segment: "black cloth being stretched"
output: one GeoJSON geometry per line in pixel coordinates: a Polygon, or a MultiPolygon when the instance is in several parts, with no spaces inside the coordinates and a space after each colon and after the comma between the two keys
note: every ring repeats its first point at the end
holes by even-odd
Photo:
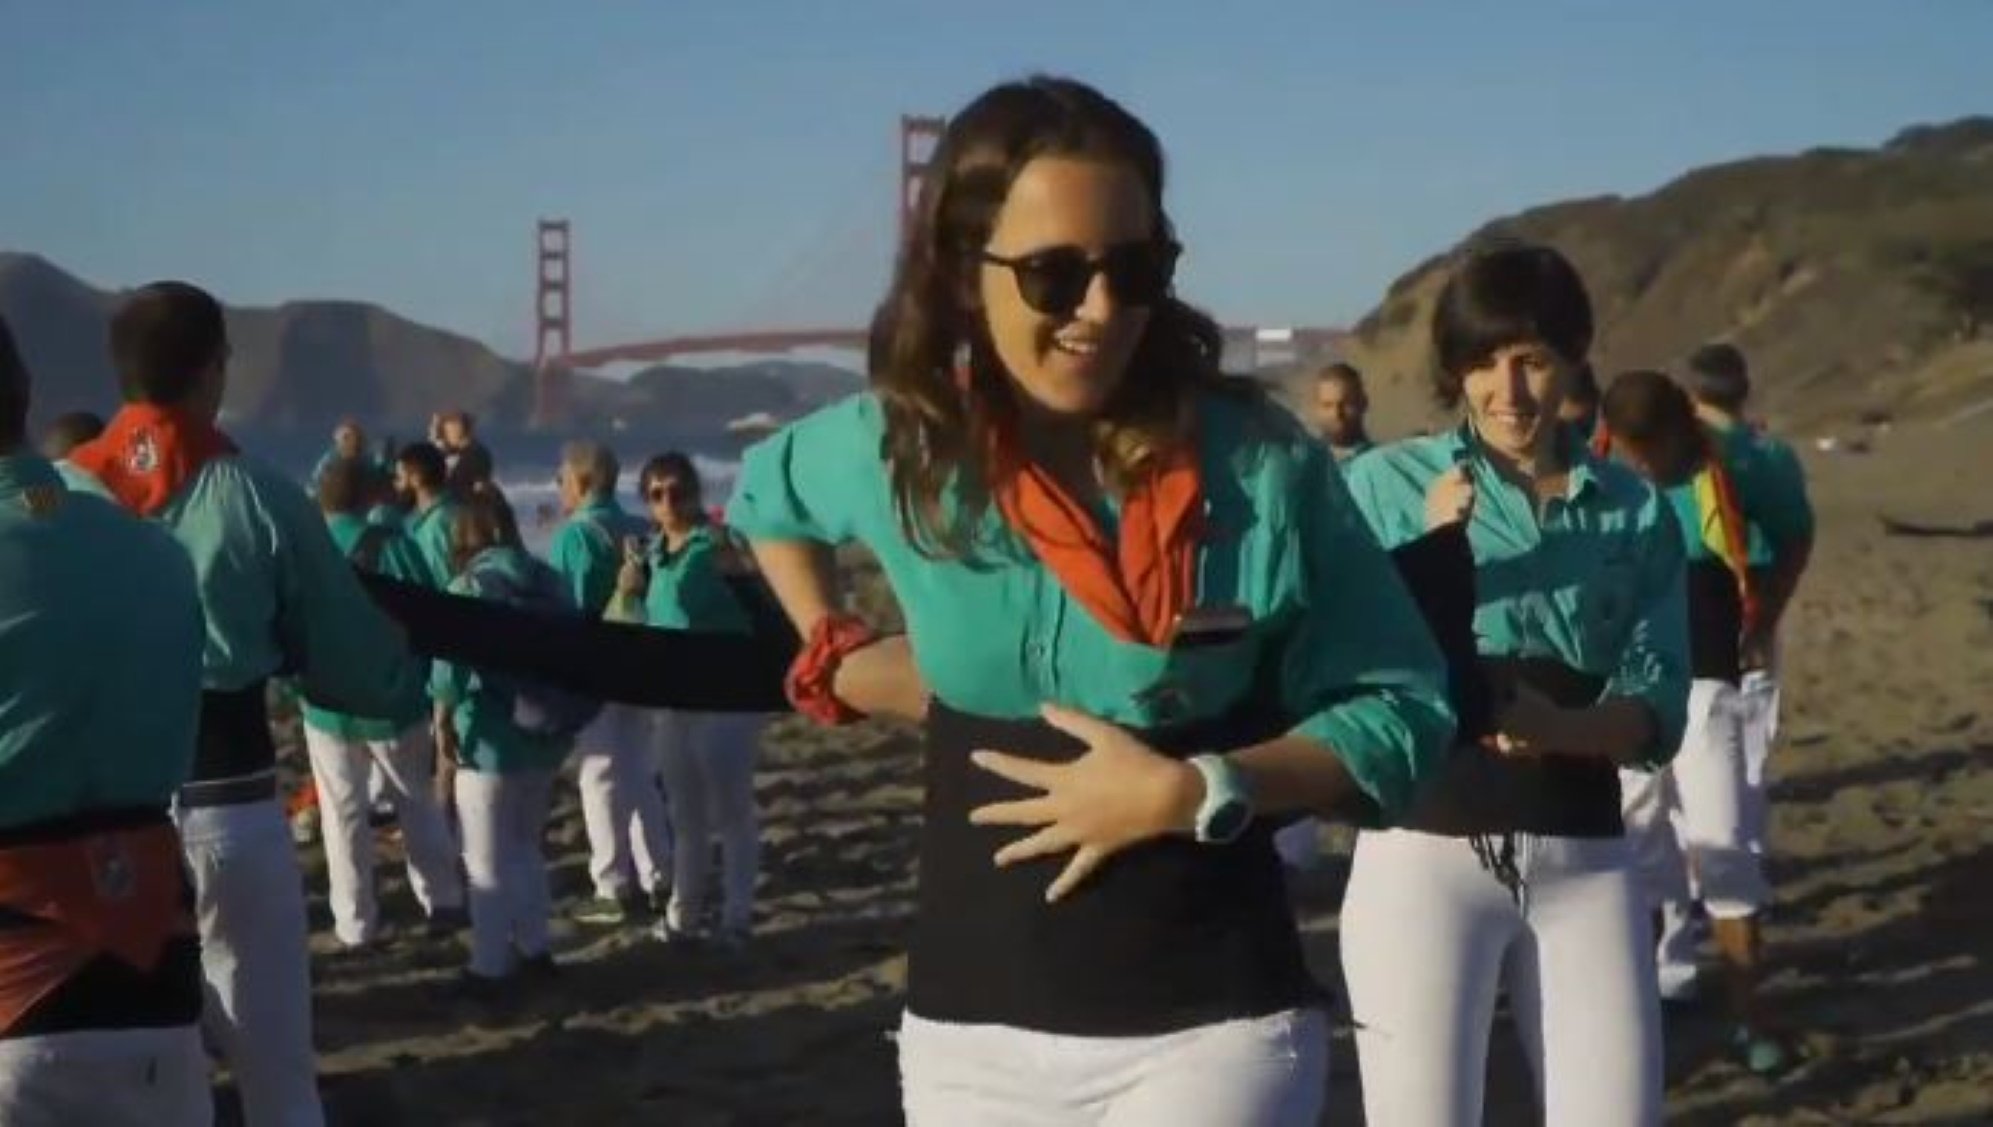
{"type": "Polygon", "coordinates": [[[798,646],[798,638],[770,594],[757,579],[729,579],[755,626],[753,635],[675,630],[600,621],[576,615],[555,615],[452,594],[362,571],[361,579],[378,605],[402,626],[417,654],[560,687],[590,698],[636,706],[718,712],[772,712],[788,710],[782,680],[798,646]]]}

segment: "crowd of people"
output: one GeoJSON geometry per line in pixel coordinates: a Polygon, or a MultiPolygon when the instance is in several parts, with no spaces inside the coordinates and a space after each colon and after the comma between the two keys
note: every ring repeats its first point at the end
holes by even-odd
{"type": "Polygon", "coordinates": [[[663,452],[637,473],[641,514],[620,507],[616,454],[590,441],[562,450],[559,523],[543,561],[527,551],[468,415],[439,416],[428,440],[378,453],[347,423],[303,490],[241,454],[216,425],[230,353],[219,304],[184,282],[134,290],[112,316],[108,345],[124,406],[110,419],[65,418],[30,452],[26,367],[0,331],[0,1001],[0,1117],[11,1123],[206,1124],[210,1053],[227,1062],[251,1127],[318,1123],[303,878],[278,794],[265,690],[282,679],[301,699],[337,942],[360,949],[382,941],[370,821],[389,808],[428,930],[470,933],[460,990],[489,1000],[557,975],[543,835],[555,772],[574,764],[590,852],[586,926],[646,926],[664,942],[749,943],[760,848],[752,784],[763,714],[640,707],[413,650],[368,584],[393,583],[528,610],[704,635],[754,632],[735,579],[758,576],[801,637],[783,689],[796,713],[826,726],[885,716],[921,726],[926,797],[899,1063],[910,1124],[1314,1125],[1329,1082],[1327,997],[1307,968],[1283,867],[1313,865],[1321,819],[1360,826],[1342,913],[1342,959],[1368,1121],[1386,1127],[1478,1125],[1489,1028],[1505,994],[1551,1127],[1659,1124],[1663,1000],[1690,996],[1703,932],[1714,942],[1740,1061],[1771,1074],[1793,1059],[1761,995],[1766,757],[1776,736],[1778,628],[1811,552],[1812,516],[1791,450],[1746,421],[1750,371],[1737,347],[1711,343],[1665,371],[1593,375],[1594,312],[1579,272],[1554,248],[1499,241],[1460,255],[1428,318],[1432,393],[1457,421],[1437,432],[1376,443],[1362,373],[1345,362],[1321,369],[1291,412],[1256,382],[1221,374],[1216,323],[1178,296],[1161,143],[1138,118],[1090,86],[1045,77],[993,87],[949,120],[872,332],[869,390],[798,420],[749,450],[724,521],[712,520],[691,458],[663,452]],[[887,634],[851,610],[832,552],[855,541],[876,557],[907,624],[887,634]]]}

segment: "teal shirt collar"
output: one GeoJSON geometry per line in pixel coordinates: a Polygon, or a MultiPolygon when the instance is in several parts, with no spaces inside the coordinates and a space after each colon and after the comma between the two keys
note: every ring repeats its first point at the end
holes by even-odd
{"type": "MultiPolygon", "coordinates": [[[[1585,443],[1576,441],[1577,436],[1571,429],[1560,424],[1558,435],[1570,464],[1570,474],[1566,495],[1566,500],[1575,500],[1587,496],[1599,487],[1598,460],[1585,443]]],[[[1445,449],[1450,461],[1456,464],[1471,458],[1487,462],[1478,438],[1469,422],[1464,420],[1449,433],[1445,449]]]]}
{"type": "Polygon", "coordinates": [[[0,457],[0,499],[11,498],[32,488],[63,485],[62,480],[51,462],[32,454],[18,454],[0,457]]]}

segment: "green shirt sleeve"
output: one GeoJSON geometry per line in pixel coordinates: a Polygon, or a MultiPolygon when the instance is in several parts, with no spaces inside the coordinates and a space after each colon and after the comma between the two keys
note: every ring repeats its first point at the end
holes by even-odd
{"type": "Polygon", "coordinates": [[[1360,515],[1339,470],[1321,447],[1309,444],[1295,492],[1305,604],[1284,658],[1283,695],[1289,709],[1306,716],[1296,731],[1327,744],[1378,808],[1384,825],[1394,823],[1449,751],[1456,725],[1445,693],[1446,675],[1442,657],[1395,568],[1360,515]]]}
{"type": "Polygon", "coordinates": [[[315,700],[358,716],[389,718],[405,713],[409,701],[420,696],[423,666],[407,647],[401,631],[373,602],[309,501],[293,487],[259,489],[276,548],[278,634],[306,692],[315,700]]]}
{"type": "Polygon", "coordinates": [[[1638,605],[1631,630],[1603,695],[1639,699],[1648,706],[1654,719],[1655,735],[1639,762],[1648,767],[1664,766],[1677,752],[1684,734],[1690,678],[1685,553],[1682,531],[1668,500],[1657,493],[1650,504],[1645,537],[1647,550],[1639,557],[1638,605]]]}
{"type": "Polygon", "coordinates": [[[595,565],[594,554],[587,543],[588,532],[573,520],[569,520],[558,529],[549,546],[549,563],[561,577],[575,606],[588,607],[591,573],[595,565]]]}
{"type": "Polygon", "coordinates": [[[842,543],[857,535],[855,490],[867,477],[849,470],[852,453],[869,436],[874,447],[881,424],[876,399],[859,394],[803,418],[749,448],[744,455],[737,487],[727,511],[727,524],[751,539],[796,540],[842,543]]]}

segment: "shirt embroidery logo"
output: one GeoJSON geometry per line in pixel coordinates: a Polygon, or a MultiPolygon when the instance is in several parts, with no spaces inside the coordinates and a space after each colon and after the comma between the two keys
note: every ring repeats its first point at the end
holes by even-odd
{"type": "Polygon", "coordinates": [[[30,517],[43,518],[49,516],[59,508],[65,492],[62,487],[53,485],[36,485],[23,490],[23,502],[30,517]]]}
{"type": "Polygon", "coordinates": [[[159,455],[157,442],[152,432],[148,428],[137,432],[126,455],[126,467],[129,472],[136,474],[150,474],[156,472],[159,467],[159,455]]]}

